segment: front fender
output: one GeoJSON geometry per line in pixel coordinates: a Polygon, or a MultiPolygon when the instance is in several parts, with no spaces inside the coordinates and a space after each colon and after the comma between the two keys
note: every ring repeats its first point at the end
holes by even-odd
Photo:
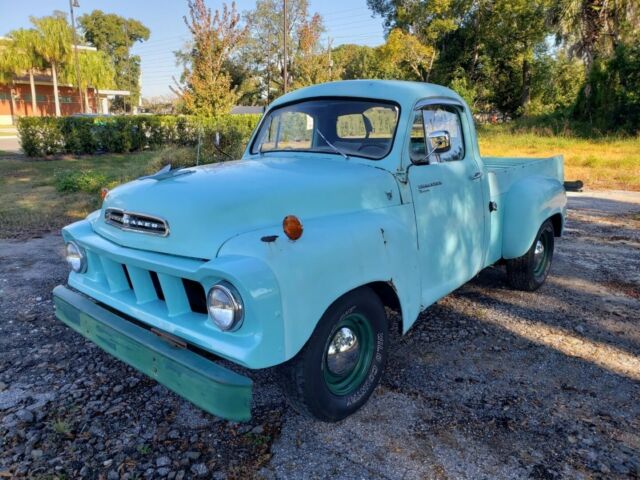
{"type": "Polygon", "coordinates": [[[243,234],[226,241],[219,253],[219,261],[228,256],[253,257],[265,263],[274,274],[279,286],[282,305],[282,326],[284,355],[281,361],[286,361],[296,355],[308,340],[320,318],[332,303],[347,292],[371,282],[390,282],[398,293],[403,319],[403,325],[406,330],[417,317],[420,307],[420,282],[417,258],[415,224],[410,204],[387,208],[307,220],[303,219],[304,233],[298,241],[291,241],[285,236],[280,225],[243,234]],[[277,240],[269,242],[267,237],[278,235],[277,240]]]}
{"type": "Polygon", "coordinates": [[[522,179],[512,185],[505,199],[505,209],[503,222],[504,228],[502,246],[502,258],[511,259],[524,255],[530,248],[540,227],[544,221],[556,214],[562,214],[563,224],[566,210],[566,192],[561,182],[551,177],[539,176],[531,176],[522,179]]]}

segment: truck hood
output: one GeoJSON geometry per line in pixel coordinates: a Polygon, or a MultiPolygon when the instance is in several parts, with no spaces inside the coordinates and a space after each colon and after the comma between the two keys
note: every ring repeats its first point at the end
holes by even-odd
{"type": "Polygon", "coordinates": [[[400,197],[394,176],[388,171],[364,164],[331,157],[284,157],[234,161],[191,168],[179,175],[139,179],[113,189],[106,197],[99,217],[95,219],[92,226],[96,233],[122,246],[202,259],[213,259],[224,242],[234,236],[250,231],[273,226],[273,234],[282,234],[282,220],[287,215],[296,215],[304,222],[317,217],[385,207],[400,203],[400,197]],[[108,207],[161,218],[167,222],[170,233],[166,236],[124,230],[105,222],[104,215],[108,207]]]}

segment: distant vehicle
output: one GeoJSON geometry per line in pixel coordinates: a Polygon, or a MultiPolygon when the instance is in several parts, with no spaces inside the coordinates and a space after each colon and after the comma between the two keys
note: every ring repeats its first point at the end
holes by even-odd
{"type": "Polygon", "coordinates": [[[213,361],[219,357],[251,370],[276,366],[286,394],[297,409],[323,421],[339,421],[362,407],[379,382],[387,359],[390,326],[385,307],[399,312],[401,333],[407,332],[423,310],[493,264],[504,261],[510,285],[531,292],[545,283],[552,260],[555,238],[562,234],[566,211],[562,156],[542,159],[480,157],[472,114],[462,98],[450,89],[430,84],[392,81],[344,81],[309,87],[287,94],[269,106],[240,161],[176,170],[166,169],[109,191],[100,210],[62,230],[71,271],[67,285],[54,288],[57,317],[111,354],[137,368],[210,413],[234,420],[250,419],[252,380],[213,361]]]}

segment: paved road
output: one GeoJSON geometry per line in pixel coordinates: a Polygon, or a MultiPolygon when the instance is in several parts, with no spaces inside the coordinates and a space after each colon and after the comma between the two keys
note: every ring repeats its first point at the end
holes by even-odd
{"type": "Polygon", "coordinates": [[[21,149],[20,144],[17,136],[13,136],[9,137],[5,136],[0,136],[0,152],[7,152],[13,154],[21,154],[21,149]]]}

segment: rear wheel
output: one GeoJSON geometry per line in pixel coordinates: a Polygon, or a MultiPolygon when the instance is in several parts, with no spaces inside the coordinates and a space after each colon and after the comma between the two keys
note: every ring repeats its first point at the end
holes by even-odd
{"type": "Polygon", "coordinates": [[[357,411],[367,400],[379,382],[386,360],[388,341],[388,330],[385,310],[378,296],[370,288],[360,288],[337,300],[322,317],[309,341],[296,357],[279,367],[284,390],[293,406],[300,412],[324,421],[338,421],[357,411]]]}
{"type": "Polygon", "coordinates": [[[552,261],[554,249],[554,229],[551,221],[547,220],[541,227],[530,249],[523,256],[506,261],[507,277],[510,284],[513,288],[526,291],[533,291],[539,288],[546,280],[552,261]]]}

